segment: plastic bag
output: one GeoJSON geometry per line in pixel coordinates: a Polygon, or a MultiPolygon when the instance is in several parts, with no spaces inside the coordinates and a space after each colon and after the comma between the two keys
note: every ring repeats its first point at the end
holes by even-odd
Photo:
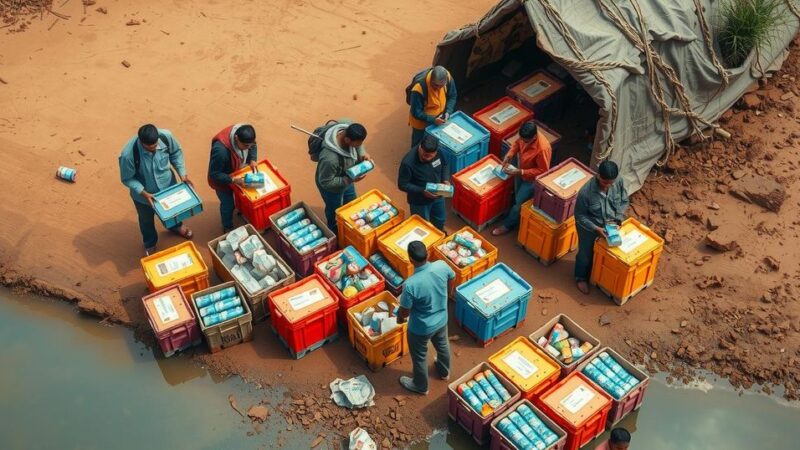
{"type": "Polygon", "coordinates": [[[352,430],[349,436],[349,450],[377,450],[377,447],[375,443],[369,435],[366,430],[359,427],[353,430],[352,430]]]}

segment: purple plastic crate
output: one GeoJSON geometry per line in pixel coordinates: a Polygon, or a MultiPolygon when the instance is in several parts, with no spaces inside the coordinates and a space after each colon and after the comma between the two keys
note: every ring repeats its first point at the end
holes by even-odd
{"type": "Polygon", "coordinates": [[[277,235],[277,247],[280,254],[284,256],[299,278],[307,276],[314,272],[314,264],[337,250],[337,237],[314,212],[310,208],[306,203],[301,201],[294,204],[274,214],[269,217],[273,230],[275,230],[277,235]],[[276,224],[278,218],[297,208],[303,208],[306,212],[306,217],[322,231],[323,235],[327,240],[326,244],[301,254],[289,241],[276,224]]]}
{"type": "Polygon", "coordinates": [[[574,214],[575,206],[579,189],[594,176],[594,171],[573,157],[568,159],[535,178],[536,187],[533,205],[542,211],[558,223],[562,223],[574,214]],[[552,182],[562,176],[568,177],[573,170],[585,172],[586,176],[570,185],[565,189],[556,189],[552,182]]]}
{"type": "Polygon", "coordinates": [[[530,401],[523,399],[509,408],[504,412],[496,417],[491,423],[490,427],[491,441],[490,450],[519,450],[514,444],[496,427],[499,421],[523,404],[527,405],[544,424],[560,438],[544,450],[563,450],[566,446],[567,433],[545,414],[533,405],[530,401]]]}

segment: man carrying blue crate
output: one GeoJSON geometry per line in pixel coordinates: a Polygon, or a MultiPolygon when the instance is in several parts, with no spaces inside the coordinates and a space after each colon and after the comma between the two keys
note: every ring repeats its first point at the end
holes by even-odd
{"type": "Polygon", "coordinates": [[[406,102],[410,107],[409,124],[412,128],[411,148],[416,148],[424,135],[426,127],[433,124],[440,125],[445,123],[454,111],[456,106],[457,93],[455,83],[449,72],[443,66],[437,66],[423,70],[416,74],[406,89],[406,102]]]}
{"type": "Polygon", "coordinates": [[[232,189],[232,185],[244,186],[244,179],[240,177],[232,178],[231,173],[248,166],[253,172],[257,172],[257,155],[256,134],[253,126],[248,124],[236,124],[225,128],[212,138],[210,158],[208,172],[208,183],[215,191],[220,201],[220,214],[224,233],[227,233],[233,229],[234,198],[232,189]]]}
{"type": "Polygon", "coordinates": [[[412,149],[405,155],[400,164],[398,176],[398,187],[401,191],[406,192],[411,214],[415,214],[429,221],[439,230],[444,231],[446,216],[446,209],[444,197],[428,191],[425,186],[429,183],[449,184],[450,173],[446,160],[442,158],[438,150],[439,142],[434,136],[425,135],[418,146],[412,149]]]}
{"type": "MultiPolygon", "coordinates": [[[[150,123],[139,128],[138,133],[126,143],[119,157],[120,174],[122,183],[129,188],[138,217],[138,221],[145,249],[145,256],[154,252],[158,238],[154,220],[155,212],[153,208],[154,194],[178,183],[174,171],[179,176],[181,181],[193,188],[192,182],[187,177],[182,149],[179,143],[169,130],[158,128],[150,123]]],[[[192,230],[180,223],[169,230],[187,239],[191,239],[193,235],[192,230]]]]}
{"type": "Polygon", "coordinates": [[[593,252],[595,240],[599,237],[603,239],[607,238],[604,226],[611,221],[620,224],[625,217],[625,213],[629,205],[629,199],[616,163],[606,160],[599,165],[597,174],[593,179],[583,185],[577,195],[575,210],[576,229],[578,236],[578,252],[576,256],[574,274],[578,290],[584,294],[589,294],[589,281],[593,262],[593,252]]]}
{"type": "Polygon", "coordinates": [[[400,306],[398,316],[398,323],[405,323],[408,319],[408,341],[413,367],[413,377],[401,376],[399,382],[407,390],[424,395],[428,395],[428,367],[427,358],[428,342],[432,343],[437,353],[435,364],[440,379],[447,380],[450,374],[450,353],[447,328],[448,318],[447,306],[449,281],[455,278],[453,270],[443,261],[428,262],[428,253],[423,241],[413,241],[408,244],[407,250],[410,260],[414,266],[414,273],[406,280],[404,289],[400,299],[400,306]]]}

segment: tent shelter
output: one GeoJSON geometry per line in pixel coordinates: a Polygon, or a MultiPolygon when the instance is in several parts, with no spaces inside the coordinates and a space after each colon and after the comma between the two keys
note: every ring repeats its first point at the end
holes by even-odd
{"type": "Polygon", "coordinates": [[[547,66],[563,68],[579,90],[597,105],[596,126],[590,160],[593,165],[609,157],[619,164],[629,192],[638,191],[652,167],[667,158],[672,144],[710,126],[725,111],[731,107],[764,72],[777,69],[788,54],[786,48],[797,32],[800,1],[785,0],[786,24],[776,31],[777,37],[766,47],[753,52],[741,67],[724,68],[715,42],[713,22],[720,0],[502,0],[479,21],[448,33],[438,45],[434,63],[448,67],[463,93],[503,74],[509,83],[530,72],[508,75],[521,62],[529,69],[547,66]]]}

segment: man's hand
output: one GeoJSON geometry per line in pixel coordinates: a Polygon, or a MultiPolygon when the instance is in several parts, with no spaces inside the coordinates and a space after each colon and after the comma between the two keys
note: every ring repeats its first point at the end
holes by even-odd
{"type": "Polygon", "coordinates": [[[181,180],[189,186],[194,189],[193,181],[189,180],[188,176],[184,176],[180,178],[182,179],[181,180]]]}
{"type": "Polygon", "coordinates": [[[258,168],[258,163],[254,160],[253,160],[249,162],[249,166],[252,172],[255,173],[258,171],[257,166],[258,168]]]}
{"type": "Polygon", "coordinates": [[[506,166],[503,170],[507,174],[513,176],[518,176],[522,174],[522,170],[518,168],[510,168],[506,166]]]}
{"type": "Polygon", "coordinates": [[[607,236],[605,230],[601,227],[596,227],[596,232],[600,238],[607,238],[607,236]]]}
{"type": "Polygon", "coordinates": [[[434,123],[437,125],[441,125],[445,123],[446,123],[446,119],[443,117],[437,117],[436,119],[435,117],[434,123]]]}
{"type": "Polygon", "coordinates": [[[353,183],[358,182],[366,178],[366,174],[365,174],[358,177],[353,180],[353,183]]]}
{"type": "Polygon", "coordinates": [[[148,192],[143,190],[141,193],[141,196],[145,198],[149,203],[151,207],[154,205],[154,196],[148,192]]]}
{"type": "Polygon", "coordinates": [[[432,199],[436,199],[440,197],[441,196],[432,193],[426,190],[422,192],[426,198],[432,199]]]}
{"type": "Polygon", "coordinates": [[[359,162],[366,161],[373,161],[374,164],[374,162],[372,158],[369,154],[365,152],[359,159],[359,162]]]}
{"type": "Polygon", "coordinates": [[[243,188],[245,187],[245,183],[243,178],[239,177],[232,179],[233,184],[243,188]]]}

